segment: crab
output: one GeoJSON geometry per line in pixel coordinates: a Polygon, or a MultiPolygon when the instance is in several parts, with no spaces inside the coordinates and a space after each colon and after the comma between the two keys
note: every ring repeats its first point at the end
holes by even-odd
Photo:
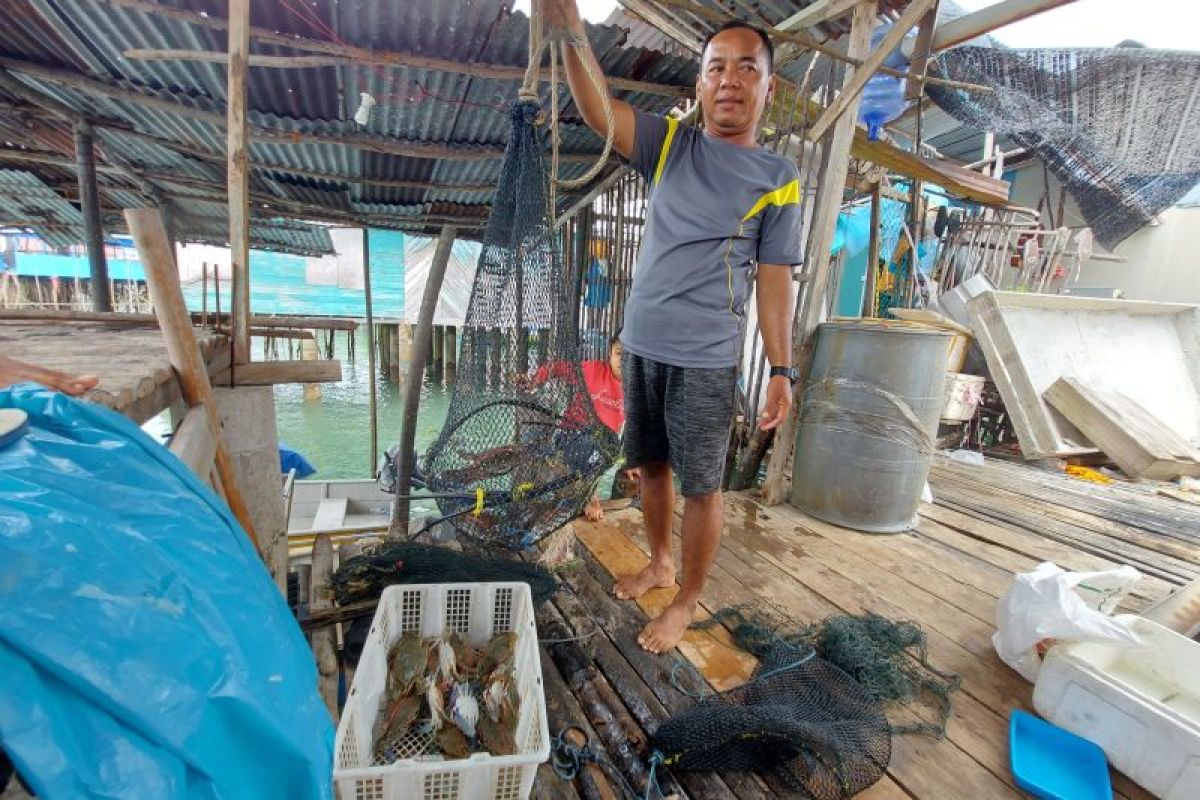
{"type": "Polygon", "coordinates": [[[425,671],[428,656],[426,647],[417,632],[409,631],[402,634],[388,653],[388,673],[387,686],[388,696],[392,698],[405,697],[415,694],[425,688],[425,671]]]}

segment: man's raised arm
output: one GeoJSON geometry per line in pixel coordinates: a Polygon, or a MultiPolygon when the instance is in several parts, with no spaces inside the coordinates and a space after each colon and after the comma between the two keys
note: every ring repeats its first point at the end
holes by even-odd
{"type": "Polygon", "coordinates": [[[567,76],[572,96],[581,113],[586,124],[602,137],[608,135],[603,105],[607,99],[611,102],[614,128],[613,147],[619,154],[628,159],[632,157],[635,123],[633,110],[628,104],[611,96],[601,68],[588,42],[582,20],[575,0],[542,0],[542,8],[548,35],[560,34],[565,38],[563,49],[567,76]],[[598,89],[589,75],[588,67],[601,84],[598,89]],[[568,44],[572,40],[583,42],[579,47],[568,44]]]}

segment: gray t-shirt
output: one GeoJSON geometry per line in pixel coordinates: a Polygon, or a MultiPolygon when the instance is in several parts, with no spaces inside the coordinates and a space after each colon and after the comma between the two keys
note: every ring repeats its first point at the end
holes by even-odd
{"type": "Polygon", "coordinates": [[[736,366],[739,334],[750,284],[756,264],[794,265],[801,262],[800,190],[797,169],[789,160],[762,147],[748,148],[722,141],[694,127],[679,124],[674,120],[637,111],[632,164],[651,184],[643,236],[624,317],[621,340],[627,351],[672,366],[714,368],[736,366]]]}

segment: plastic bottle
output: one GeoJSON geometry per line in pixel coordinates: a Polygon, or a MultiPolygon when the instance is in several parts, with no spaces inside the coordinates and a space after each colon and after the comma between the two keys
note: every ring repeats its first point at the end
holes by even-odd
{"type": "MultiPolygon", "coordinates": [[[[908,105],[904,97],[905,83],[903,79],[878,72],[867,81],[862,93],[857,119],[868,126],[868,139],[878,140],[882,126],[900,116],[908,105]]],[[[898,70],[905,70],[909,63],[898,45],[893,52],[885,59],[884,66],[898,70]]],[[[893,26],[889,23],[884,23],[875,30],[871,39],[871,50],[874,51],[893,26]]]]}

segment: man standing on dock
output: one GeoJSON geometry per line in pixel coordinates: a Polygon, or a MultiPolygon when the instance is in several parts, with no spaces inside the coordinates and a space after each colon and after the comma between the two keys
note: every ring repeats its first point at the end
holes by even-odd
{"type": "Polygon", "coordinates": [[[673,601],[638,636],[640,646],[655,653],[673,649],[686,631],[719,546],[724,514],[720,487],[733,413],[739,346],[750,279],[755,279],[759,323],[771,371],[761,428],[775,428],[790,410],[795,373],[791,366],[792,266],[802,261],[798,171],[790,161],[757,145],[758,124],[774,90],[773,48],[765,32],[741,22],[729,22],[705,41],[696,89],[704,120],[702,129],[683,125],[675,119],[644,113],[598,89],[589,76],[603,74],[589,46],[575,0],[544,0],[542,7],[548,29],[567,40],[565,62],[572,95],[586,123],[602,137],[609,133],[604,106],[611,102],[613,146],[651,185],[644,231],[621,335],[626,423],[624,444],[627,466],[640,468],[644,515],[651,552],[651,563],[639,572],[619,578],[615,592],[621,599],[635,599],[650,589],[675,585],[671,538],[676,473],[685,499],[680,588],[673,601]]]}

